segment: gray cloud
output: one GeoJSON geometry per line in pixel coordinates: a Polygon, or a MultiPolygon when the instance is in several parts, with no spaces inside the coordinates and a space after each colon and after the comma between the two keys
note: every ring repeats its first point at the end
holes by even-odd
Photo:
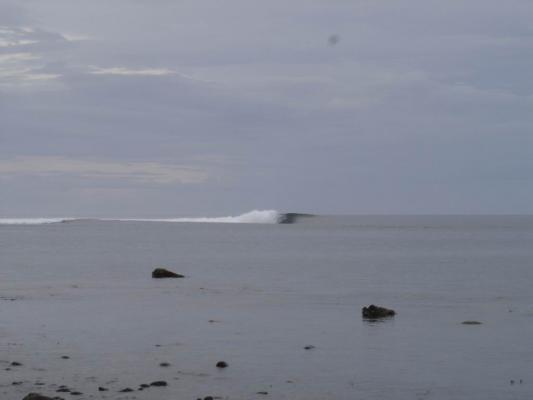
{"type": "Polygon", "coordinates": [[[4,179],[17,178],[27,176],[38,176],[43,177],[68,175],[83,179],[105,179],[137,181],[142,183],[173,184],[201,183],[207,180],[208,174],[206,170],[198,167],[141,162],[115,162],[94,160],[72,159],[61,157],[45,157],[33,156],[31,157],[20,157],[9,160],[0,160],[0,175],[4,179]]]}

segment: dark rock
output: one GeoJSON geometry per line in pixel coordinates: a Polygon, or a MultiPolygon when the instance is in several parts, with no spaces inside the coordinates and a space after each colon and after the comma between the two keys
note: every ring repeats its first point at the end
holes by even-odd
{"type": "Polygon", "coordinates": [[[310,350],[315,349],[315,346],[311,345],[307,345],[303,348],[306,350],[310,350]]]}
{"type": "Polygon", "coordinates": [[[462,324],[465,325],[481,325],[482,323],[478,321],[472,320],[466,320],[468,321],[463,321],[462,324]]]}
{"type": "Polygon", "coordinates": [[[203,400],[214,400],[212,396],[207,396],[203,398],[205,399],[203,400]]]}
{"type": "Polygon", "coordinates": [[[184,278],[184,275],[178,274],[163,268],[156,268],[152,273],[152,278],[184,278]]]}
{"type": "Polygon", "coordinates": [[[394,316],[396,313],[393,309],[389,309],[372,304],[371,306],[365,307],[362,308],[362,314],[363,318],[370,319],[376,319],[390,317],[394,316]]]}
{"type": "Polygon", "coordinates": [[[13,366],[22,366],[23,364],[19,362],[14,361],[13,363],[12,361],[10,365],[13,366]]]}
{"type": "Polygon", "coordinates": [[[98,391],[103,392],[104,391],[108,391],[108,389],[104,387],[98,387],[98,391]]]}
{"type": "Polygon", "coordinates": [[[79,396],[84,394],[82,392],[74,391],[75,392],[71,392],[70,394],[75,396],[79,396]]]}
{"type": "Polygon", "coordinates": [[[159,387],[167,386],[168,385],[166,381],[155,381],[151,383],[150,382],[150,386],[159,387]]]}
{"type": "Polygon", "coordinates": [[[56,392],[65,393],[72,391],[68,388],[60,388],[56,390],[56,392]]]}
{"type": "Polygon", "coordinates": [[[70,357],[68,356],[61,356],[61,358],[67,360],[65,359],[70,359],[70,357]]]}
{"type": "Polygon", "coordinates": [[[147,388],[151,385],[147,384],[141,384],[140,387],[143,388],[147,388]]]}
{"type": "Polygon", "coordinates": [[[23,382],[21,381],[14,381],[13,383],[12,381],[12,385],[17,386],[23,384],[23,382]]]}
{"type": "Polygon", "coordinates": [[[216,367],[219,368],[224,368],[228,367],[228,364],[224,361],[219,361],[218,363],[217,361],[216,367]]]}
{"type": "Polygon", "coordinates": [[[257,392],[257,394],[262,395],[268,395],[268,392],[264,391],[259,391],[261,392],[257,392]]]}
{"type": "Polygon", "coordinates": [[[170,365],[170,363],[166,362],[162,362],[158,365],[161,367],[169,367],[170,365]]]}
{"type": "Polygon", "coordinates": [[[22,399],[25,400],[54,400],[50,397],[35,393],[31,393],[29,394],[22,399]]]}
{"type": "Polygon", "coordinates": [[[119,391],[120,392],[122,393],[133,392],[133,389],[129,388],[125,388],[119,391]]]}

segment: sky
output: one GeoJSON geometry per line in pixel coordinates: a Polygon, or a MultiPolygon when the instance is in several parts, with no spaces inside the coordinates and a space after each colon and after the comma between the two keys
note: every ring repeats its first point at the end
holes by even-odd
{"type": "Polygon", "coordinates": [[[529,0],[283,0],[148,0],[0,0],[0,217],[161,217],[234,215],[255,209],[336,214],[533,214],[533,2],[529,0]]]}

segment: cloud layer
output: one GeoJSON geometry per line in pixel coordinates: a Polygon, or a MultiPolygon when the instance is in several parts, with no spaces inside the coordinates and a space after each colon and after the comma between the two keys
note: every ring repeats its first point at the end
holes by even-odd
{"type": "Polygon", "coordinates": [[[0,175],[4,179],[14,178],[18,179],[30,176],[59,178],[65,175],[73,176],[78,179],[87,179],[126,180],[134,182],[158,184],[180,184],[201,183],[206,181],[208,177],[207,171],[197,167],[141,162],[116,162],[92,160],[72,159],[61,157],[44,157],[34,156],[32,157],[18,157],[12,160],[0,160],[0,175]]]}

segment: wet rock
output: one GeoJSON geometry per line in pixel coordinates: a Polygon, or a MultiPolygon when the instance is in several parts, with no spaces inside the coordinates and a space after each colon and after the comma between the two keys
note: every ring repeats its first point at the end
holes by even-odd
{"type": "Polygon", "coordinates": [[[128,387],[129,388],[125,388],[119,391],[119,392],[124,393],[133,392],[134,390],[128,387]]]}
{"type": "Polygon", "coordinates": [[[104,387],[98,387],[98,391],[103,392],[104,391],[108,391],[108,389],[104,387]]]}
{"type": "Polygon", "coordinates": [[[54,400],[50,397],[48,397],[41,394],[33,393],[31,393],[29,394],[22,399],[25,400],[54,400]]]}
{"type": "Polygon", "coordinates": [[[69,388],[60,388],[56,390],[56,392],[63,393],[67,393],[71,391],[69,388]]]}
{"type": "Polygon", "coordinates": [[[13,366],[22,366],[23,364],[19,362],[14,361],[13,363],[12,361],[10,365],[13,366]]]}
{"type": "Polygon", "coordinates": [[[207,396],[203,398],[205,399],[203,400],[214,400],[212,396],[207,396]]]}
{"type": "Polygon", "coordinates": [[[217,361],[216,367],[219,368],[227,368],[228,366],[228,364],[224,361],[219,361],[218,363],[217,361]]]}
{"type": "Polygon", "coordinates": [[[71,392],[70,394],[75,396],[79,396],[84,394],[82,392],[74,391],[75,392],[71,392]]]}
{"type": "Polygon", "coordinates": [[[140,387],[143,388],[147,388],[151,385],[147,384],[141,384],[140,387]]]}
{"type": "Polygon", "coordinates": [[[21,385],[24,383],[21,381],[15,381],[11,383],[13,384],[11,385],[16,386],[21,385]]]}
{"type": "Polygon", "coordinates": [[[315,346],[311,345],[308,345],[304,346],[305,351],[306,350],[310,350],[315,349],[315,346]]]}
{"type": "Polygon", "coordinates": [[[363,318],[370,319],[375,319],[391,317],[395,315],[396,313],[394,310],[383,307],[377,306],[373,304],[365,308],[364,306],[362,309],[362,314],[363,318]]]}
{"type": "Polygon", "coordinates": [[[257,394],[262,395],[268,395],[268,392],[264,391],[259,391],[261,392],[257,392],[257,394]]]}
{"type": "Polygon", "coordinates": [[[156,268],[152,273],[152,278],[184,278],[184,275],[178,274],[163,268],[156,268]]]}
{"type": "Polygon", "coordinates": [[[462,324],[465,325],[481,325],[482,323],[478,321],[472,320],[466,320],[468,321],[463,321],[462,324]]]}
{"type": "Polygon", "coordinates": [[[161,367],[169,367],[170,365],[170,363],[166,362],[162,362],[158,365],[161,367]]]}
{"type": "Polygon", "coordinates": [[[63,355],[65,356],[61,356],[61,359],[66,359],[64,360],[69,359],[71,358],[68,356],[67,356],[63,355]]]}
{"type": "Polygon", "coordinates": [[[151,383],[150,382],[150,386],[157,387],[163,387],[168,385],[166,381],[155,381],[151,383]]]}

